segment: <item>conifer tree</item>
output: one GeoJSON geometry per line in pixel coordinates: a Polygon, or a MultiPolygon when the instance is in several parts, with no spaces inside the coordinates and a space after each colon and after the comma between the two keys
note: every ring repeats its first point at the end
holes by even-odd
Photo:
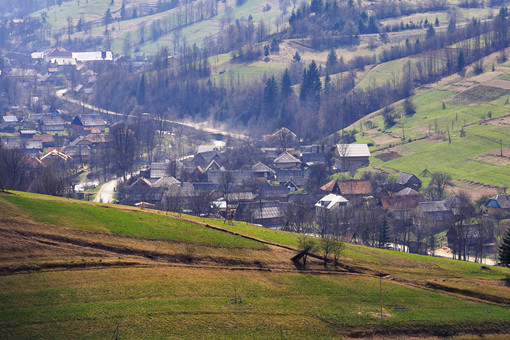
{"type": "Polygon", "coordinates": [[[505,235],[499,248],[498,256],[498,260],[499,264],[505,266],[509,267],[510,265],[510,229],[508,229],[505,235]]]}
{"type": "Polygon", "coordinates": [[[388,222],[386,218],[384,218],[383,221],[379,235],[379,242],[378,247],[381,248],[385,248],[387,244],[389,241],[389,227],[388,222]]]}
{"type": "Polygon", "coordinates": [[[292,87],[291,89],[292,84],[290,74],[288,69],[286,68],[282,76],[281,81],[281,93],[283,98],[286,98],[292,94],[292,87]]]}

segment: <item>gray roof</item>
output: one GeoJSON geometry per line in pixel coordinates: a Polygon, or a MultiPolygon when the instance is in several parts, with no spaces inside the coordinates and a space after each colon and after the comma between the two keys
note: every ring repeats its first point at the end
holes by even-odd
{"type": "Polygon", "coordinates": [[[160,178],[164,177],[168,175],[169,163],[165,162],[152,162],[150,168],[150,178],[160,178]]]}
{"type": "Polygon", "coordinates": [[[418,204],[418,208],[423,212],[444,212],[449,211],[449,210],[444,201],[430,201],[428,202],[419,202],[418,204]]]}
{"type": "Polygon", "coordinates": [[[415,190],[411,188],[405,188],[396,193],[396,195],[417,195],[420,193],[415,190]]]}
{"type": "Polygon", "coordinates": [[[24,143],[24,149],[28,150],[31,149],[41,149],[43,148],[42,141],[26,140],[24,143]]]}
{"type": "Polygon", "coordinates": [[[76,118],[78,118],[82,125],[86,127],[89,126],[101,126],[106,125],[106,122],[98,115],[79,115],[81,116],[77,116],[73,122],[74,123],[78,123],[77,119],[76,118]]]}
{"type": "Polygon", "coordinates": [[[274,174],[275,172],[275,171],[268,167],[268,166],[261,162],[259,162],[253,166],[252,169],[255,172],[270,172],[274,174]]]}
{"type": "Polygon", "coordinates": [[[296,163],[301,163],[301,161],[293,156],[287,152],[284,152],[279,156],[275,158],[274,163],[277,164],[296,163]]]}
{"type": "Polygon", "coordinates": [[[177,185],[181,183],[181,182],[171,176],[165,176],[167,177],[162,177],[157,180],[157,181],[153,183],[153,187],[169,187],[173,185],[177,185]]]}
{"type": "Polygon", "coordinates": [[[91,152],[91,150],[89,146],[85,145],[76,145],[74,146],[70,145],[64,148],[64,152],[68,155],[72,157],[79,156],[90,156],[91,152]]]}
{"type": "Polygon", "coordinates": [[[367,144],[337,144],[337,150],[339,150],[339,155],[342,157],[370,157],[370,152],[367,144]],[[343,152],[340,152],[340,150],[345,150],[345,154],[343,156],[343,152]]]}
{"type": "Polygon", "coordinates": [[[395,183],[403,185],[408,183],[413,177],[417,177],[415,175],[403,172],[402,173],[401,172],[397,178],[396,177],[395,183]]]}
{"type": "Polygon", "coordinates": [[[52,114],[48,115],[44,115],[42,118],[41,116],[41,122],[43,125],[50,126],[56,126],[63,125],[65,124],[64,120],[60,117],[52,114]]]}
{"type": "Polygon", "coordinates": [[[3,116],[2,118],[4,122],[7,122],[14,123],[18,122],[18,120],[16,116],[3,116]]]}

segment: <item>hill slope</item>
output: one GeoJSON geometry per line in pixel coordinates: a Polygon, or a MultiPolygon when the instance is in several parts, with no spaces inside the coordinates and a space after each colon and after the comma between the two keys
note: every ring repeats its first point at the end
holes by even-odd
{"type": "MultiPolygon", "coordinates": [[[[495,54],[484,59],[486,72],[479,75],[473,75],[472,68],[468,69],[466,77],[456,75],[445,78],[441,82],[419,88],[412,99],[416,107],[416,113],[411,116],[405,116],[403,108],[403,101],[393,104],[391,113],[395,118],[395,124],[389,127],[385,123],[383,110],[372,113],[344,130],[356,129],[358,142],[372,143],[371,167],[393,174],[404,171],[416,174],[427,184],[429,178],[422,174],[425,170],[450,172],[458,189],[466,190],[476,198],[483,194],[495,194],[510,184],[510,135],[509,131],[510,117],[510,107],[508,100],[510,93],[510,63],[497,64],[495,54]],[[494,62],[495,72],[488,69],[494,62]]],[[[379,68],[385,68],[383,63],[379,68]]]]}
{"type": "Polygon", "coordinates": [[[0,283],[2,287],[0,321],[8,338],[44,337],[61,338],[77,337],[106,338],[117,332],[123,337],[139,338],[198,337],[235,338],[304,337],[308,338],[384,334],[388,335],[481,333],[508,332],[510,291],[501,280],[510,273],[508,269],[349,245],[344,248],[341,267],[323,266],[320,256],[314,256],[305,270],[298,268],[289,260],[297,244],[295,234],[272,231],[242,223],[227,225],[218,220],[207,220],[158,212],[17,193],[0,195],[0,283]],[[379,318],[381,293],[384,319],[379,318]],[[378,272],[385,275],[383,279],[377,277],[378,272]]]}

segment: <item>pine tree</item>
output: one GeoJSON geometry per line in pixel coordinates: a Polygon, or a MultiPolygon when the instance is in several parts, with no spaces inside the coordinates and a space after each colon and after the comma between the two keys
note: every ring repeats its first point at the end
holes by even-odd
{"type": "Polygon", "coordinates": [[[336,53],[334,49],[332,49],[329,53],[327,57],[326,66],[326,71],[330,74],[335,74],[337,71],[338,65],[338,61],[336,53]]]}
{"type": "Polygon", "coordinates": [[[505,266],[510,267],[510,229],[508,229],[505,235],[499,248],[498,257],[499,264],[505,266]]]}
{"type": "Polygon", "coordinates": [[[429,25],[429,29],[428,27],[426,34],[426,39],[429,39],[435,36],[435,30],[433,26],[431,25],[429,25]]]}
{"type": "Polygon", "coordinates": [[[268,113],[274,109],[274,104],[276,100],[276,98],[278,94],[278,90],[276,82],[276,81],[273,75],[271,77],[267,79],[266,84],[264,90],[264,106],[268,112],[268,113]]]}
{"type": "Polygon", "coordinates": [[[143,105],[145,102],[145,86],[146,88],[145,80],[145,76],[146,75],[142,74],[139,84],[137,94],[137,101],[139,105],[143,105]]]}
{"type": "Polygon", "coordinates": [[[331,90],[331,81],[330,77],[328,73],[327,72],[325,77],[324,84],[324,92],[325,94],[329,94],[331,90]]]}
{"type": "Polygon", "coordinates": [[[388,242],[389,244],[389,227],[388,222],[386,218],[384,218],[383,221],[379,235],[379,243],[378,247],[381,248],[385,248],[387,244],[388,242]]]}
{"type": "Polygon", "coordinates": [[[283,98],[286,98],[292,94],[292,90],[291,86],[292,86],[290,74],[288,69],[286,68],[282,76],[281,81],[281,93],[283,98]]]}
{"type": "Polygon", "coordinates": [[[465,59],[463,51],[461,50],[459,53],[457,63],[457,71],[460,72],[464,69],[465,65],[465,59]]]}

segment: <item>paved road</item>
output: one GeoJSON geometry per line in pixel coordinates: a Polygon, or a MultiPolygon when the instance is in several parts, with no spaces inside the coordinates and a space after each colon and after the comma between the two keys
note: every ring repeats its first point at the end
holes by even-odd
{"type": "MultiPolygon", "coordinates": [[[[247,136],[242,134],[224,130],[213,128],[206,126],[208,122],[196,123],[180,121],[170,120],[165,119],[164,122],[180,125],[193,128],[197,130],[203,131],[208,133],[217,134],[223,135],[242,140],[247,140],[250,138],[247,136]]],[[[112,111],[103,109],[89,104],[66,96],[65,97],[66,89],[63,89],[56,91],[56,95],[60,98],[69,102],[86,108],[91,110],[105,114],[117,116],[125,116],[127,115],[119,113],[112,111]]],[[[128,117],[137,117],[132,115],[128,115],[128,117]]]]}

